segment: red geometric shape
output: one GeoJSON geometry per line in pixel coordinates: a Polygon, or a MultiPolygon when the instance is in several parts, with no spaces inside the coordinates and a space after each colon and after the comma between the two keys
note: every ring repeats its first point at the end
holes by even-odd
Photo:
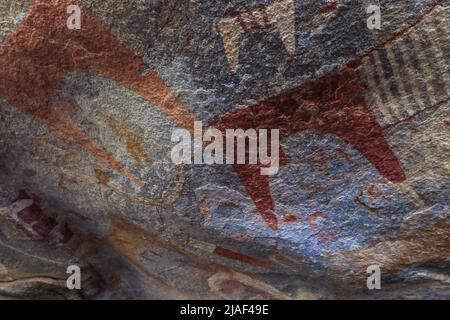
{"type": "Polygon", "coordinates": [[[88,152],[100,159],[114,171],[118,172],[137,184],[142,186],[142,182],[117,160],[68,119],[59,108],[61,103],[53,100],[54,91],[62,80],[71,73],[89,73],[112,79],[139,94],[157,107],[180,126],[189,129],[193,126],[194,118],[154,71],[150,70],[141,75],[141,67],[145,65],[144,60],[122,43],[95,18],[82,9],[80,30],[68,30],[66,23],[69,16],[66,11],[68,5],[72,4],[72,0],[62,0],[54,1],[38,0],[24,21],[5,43],[0,47],[0,96],[4,97],[9,103],[56,131],[71,142],[78,144],[88,152]]]}
{"type": "MultiPolygon", "coordinates": [[[[360,60],[355,60],[338,73],[325,76],[320,79],[312,81],[234,113],[225,115],[214,126],[223,131],[227,129],[280,129],[280,140],[301,131],[311,130],[335,135],[357,150],[385,177],[395,183],[403,182],[406,178],[400,163],[391,150],[389,145],[383,135],[382,129],[373,113],[368,106],[362,94],[363,85],[360,73],[360,60]]],[[[259,212],[269,227],[273,230],[277,230],[277,219],[275,213],[275,205],[270,192],[269,177],[260,175],[261,165],[234,165],[236,172],[259,212]]],[[[281,152],[281,164],[285,163],[288,158],[281,152]]]]}

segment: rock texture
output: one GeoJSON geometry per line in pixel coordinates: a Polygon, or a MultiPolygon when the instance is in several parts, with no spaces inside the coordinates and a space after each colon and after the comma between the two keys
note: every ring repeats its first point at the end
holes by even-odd
{"type": "Polygon", "coordinates": [[[235,0],[231,1],[167,0],[1,0],[0,15],[0,298],[132,299],[341,299],[416,299],[450,299],[450,278],[449,45],[449,2],[432,0],[356,1],[235,0]],[[191,130],[195,119],[220,129],[241,128],[280,129],[282,160],[280,171],[274,176],[260,176],[258,165],[175,165],[171,160],[171,134],[177,127],[191,130]],[[66,289],[67,267],[74,264],[81,266],[82,290],[66,289]],[[81,30],[67,29],[67,7],[73,3],[81,7],[81,30]],[[367,269],[371,265],[380,265],[382,290],[367,290],[367,269]],[[368,29],[366,7],[380,3],[382,29],[368,29]]]}

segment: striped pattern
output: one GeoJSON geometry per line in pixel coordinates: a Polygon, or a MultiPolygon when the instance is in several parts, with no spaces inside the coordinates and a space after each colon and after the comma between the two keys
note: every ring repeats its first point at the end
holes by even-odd
{"type": "Polygon", "coordinates": [[[431,107],[448,98],[449,94],[449,31],[442,27],[448,24],[448,13],[445,8],[435,10],[432,15],[428,16],[413,30],[400,39],[390,43],[383,48],[376,50],[363,58],[363,72],[367,86],[367,98],[382,126],[387,126],[406,119],[429,107],[431,107]]]}

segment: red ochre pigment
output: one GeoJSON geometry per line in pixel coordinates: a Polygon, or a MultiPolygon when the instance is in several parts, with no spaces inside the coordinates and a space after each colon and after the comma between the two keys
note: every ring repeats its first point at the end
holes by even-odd
{"type": "MultiPolygon", "coordinates": [[[[113,79],[141,95],[156,106],[181,127],[191,130],[194,122],[193,116],[154,72],[150,70],[144,76],[138,72],[144,61],[118,40],[94,17],[83,12],[82,30],[68,30],[66,26],[66,7],[71,1],[59,1],[57,5],[41,0],[33,8],[23,23],[0,49],[0,95],[6,98],[8,102],[56,131],[70,141],[78,144],[101,160],[113,170],[120,173],[141,186],[141,181],[66,117],[59,115],[52,106],[58,102],[51,99],[57,86],[68,74],[76,72],[89,72],[113,79]]],[[[382,129],[367,104],[362,93],[364,86],[361,80],[359,59],[350,63],[341,71],[307,83],[234,113],[225,115],[215,126],[219,129],[280,129],[281,139],[296,133],[309,130],[335,135],[364,155],[382,175],[394,183],[405,181],[403,169],[383,136],[382,129]]],[[[275,230],[279,227],[269,185],[269,177],[260,175],[260,165],[234,165],[235,170],[264,220],[271,229],[275,230]]],[[[417,24],[423,16],[410,27],[396,34],[388,42],[401,36],[417,24]]],[[[280,152],[281,164],[286,164],[290,159],[285,153],[280,152]]]]}
{"type": "MultiPolygon", "coordinates": [[[[281,139],[303,131],[311,130],[326,134],[333,134],[357,150],[386,178],[395,183],[403,182],[406,178],[400,163],[392,151],[383,134],[383,130],[365,100],[363,94],[364,85],[361,79],[360,69],[361,61],[356,59],[338,73],[325,76],[320,79],[312,81],[234,113],[226,115],[214,126],[222,130],[240,128],[244,130],[252,128],[279,129],[281,139]]],[[[259,175],[260,165],[234,165],[236,172],[266,223],[271,229],[275,230],[279,227],[275,213],[275,204],[270,192],[269,177],[259,175]]],[[[288,158],[285,153],[280,152],[281,164],[286,164],[288,158]]]]}

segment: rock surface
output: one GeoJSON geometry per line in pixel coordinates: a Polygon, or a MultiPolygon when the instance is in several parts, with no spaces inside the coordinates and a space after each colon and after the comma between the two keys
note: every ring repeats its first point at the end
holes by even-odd
{"type": "Polygon", "coordinates": [[[450,274],[449,40],[449,2],[432,0],[374,1],[381,4],[381,30],[367,28],[369,1],[218,0],[2,0],[0,7],[0,225],[0,298],[133,299],[338,299],[342,298],[401,299],[450,299],[450,274]],[[205,127],[281,129],[282,166],[275,176],[260,176],[258,166],[236,165],[176,165],[171,161],[172,133],[176,128],[192,129],[194,120],[202,120],[205,127]],[[66,289],[67,267],[75,264],[82,268],[82,290],[66,289]],[[75,4],[81,8],[81,30],[67,29],[67,6],[75,4]],[[367,290],[368,266],[380,265],[382,290],[367,290]]]}

